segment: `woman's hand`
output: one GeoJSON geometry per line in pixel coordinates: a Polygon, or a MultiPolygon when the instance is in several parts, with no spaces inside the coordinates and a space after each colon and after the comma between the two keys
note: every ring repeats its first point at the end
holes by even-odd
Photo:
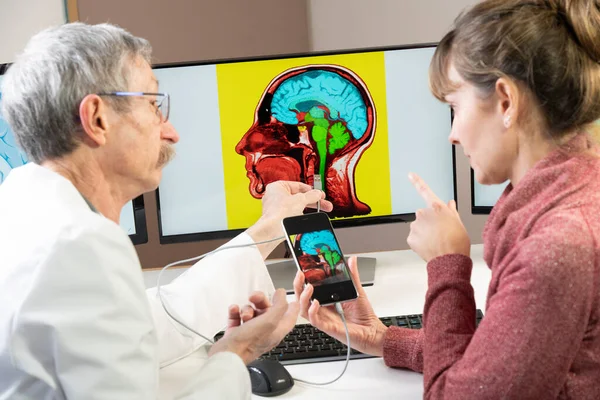
{"type": "MultiPolygon", "coordinates": [[[[351,347],[364,353],[379,356],[383,356],[383,341],[387,328],[375,314],[361,285],[358,271],[356,257],[351,257],[349,261],[350,274],[355,284],[359,297],[355,300],[343,303],[342,305],[349,331],[351,347]]],[[[336,311],[333,305],[327,306],[321,306],[317,300],[310,301],[314,288],[309,284],[304,288],[305,279],[303,273],[299,271],[294,279],[294,289],[296,297],[300,305],[300,311],[302,316],[310,321],[312,325],[345,344],[346,340],[345,328],[340,316],[336,311]]]]}
{"type": "Polygon", "coordinates": [[[418,175],[410,173],[409,178],[419,193],[427,203],[428,208],[416,210],[416,220],[410,224],[410,232],[407,241],[412,250],[427,262],[439,256],[447,254],[463,254],[470,258],[470,240],[458,213],[455,201],[451,200],[447,205],[437,197],[424,181],[418,175]]]}

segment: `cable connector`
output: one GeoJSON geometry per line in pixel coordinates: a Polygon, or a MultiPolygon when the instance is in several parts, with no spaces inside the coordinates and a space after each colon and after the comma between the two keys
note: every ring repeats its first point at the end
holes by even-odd
{"type": "MultiPolygon", "coordinates": [[[[322,187],[323,187],[322,184],[321,176],[320,174],[316,174],[312,177],[314,178],[313,184],[313,188],[317,190],[323,190],[322,187]]],[[[320,201],[321,200],[317,201],[317,212],[320,212],[320,201]]]]}

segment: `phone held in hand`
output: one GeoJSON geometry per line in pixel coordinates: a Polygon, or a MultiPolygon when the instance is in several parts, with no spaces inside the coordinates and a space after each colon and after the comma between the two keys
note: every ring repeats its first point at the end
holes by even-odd
{"type": "Polygon", "coordinates": [[[286,238],[297,266],[304,274],[306,282],[311,284],[314,288],[313,299],[317,299],[321,305],[343,302],[356,299],[358,295],[345,260],[327,213],[317,212],[304,215],[285,218],[282,222],[286,238]]]}

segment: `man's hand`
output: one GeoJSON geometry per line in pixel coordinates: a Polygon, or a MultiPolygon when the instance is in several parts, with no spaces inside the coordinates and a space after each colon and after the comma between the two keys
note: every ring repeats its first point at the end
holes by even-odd
{"type": "MultiPolygon", "coordinates": [[[[302,214],[305,208],[316,208],[316,203],[320,201],[321,210],[326,211],[331,211],[333,207],[332,203],[326,200],[324,192],[319,190],[314,189],[308,185],[300,182],[286,181],[277,181],[267,185],[262,201],[262,216],[247,232],[255,242],[259,242],[283,236],[283,231],[281,223],[282,219],[288,217],[302,214]]],[[[279,243],[275,242],[267,245],[263,245],[258,248],[265,259],[279,243]]]]}
{"type": "Polygon", "coordinates": [[[224,336],[227,336],[231,332],[235,331],[235,328],[267,311],[271,304],[267,296],[262,292],[256,291],[250,295],[249,300],[250,304],[246,305],[241,308],[235,304],[230,306],[228,311],[228,321],[224,336]]]}
{"type": "Polygon", "coordinates": [[[275,347],[295,325],[299,312],[299,306],[297,302],[287,304],[286,295],[284,289],[278,289],[273,297],[273,304],[271,305],[265,295],[260,293],[255,293],[249,298],[254,307],[244,307],[240,310],[238,306],[230,306],[228,327],[224,336],[214,344],[209,352],[209,356],[222,351],[228,351],[238,354],[247,365],[264,353],[275,347]]]}
{"type": "Polygon", "coordinates": [[[458,213],[455,201],[451,200],[447,205],[440,199],[436,195],[420,177],[412,173],[408,176],[414,186],[425,201],[428,207],[416,211],[416,220],[410,224],[410,231],[407,241],[412,250],[428,262],[434,258],[447,254],[462,254],[470,257],[470,240],[458,213]]]}
{"type": "Polygon", "coordinates": [[[325,194],[323,191],[314,189],[308,185],[300,182],[288,181],[277,181],[267,185],[262,201],[262,218],[270,220],[275,220],[279,225],[283,218],[302,214],[304,208],[317,208],[317,201],[321,202],[320,206],[323,211],[331,211],[333,208],[333,204],[325,199],[325,194]]]}

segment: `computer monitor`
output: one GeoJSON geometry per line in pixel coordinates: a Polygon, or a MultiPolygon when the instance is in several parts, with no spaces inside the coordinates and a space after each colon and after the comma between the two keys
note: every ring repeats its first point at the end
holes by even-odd
{"type": "Polygon", "coordinates": [[[471,168],[471,204],[472,214],[489,214],[509,182],[508,181],[502,184],[496,185],[483,185],[477,182],[474,172],[471,168]]]}
{"type": "MultiPolygon", "coordinates": [[[[0,183],[1,185],[12,169],[24,165],[29,161],[25,153],[20,150],[17,145],[13,134],[9,126],[0,113],[0,183]]],[[[139,197],[127,203],[121,211],[120,225],[128,234],[134,244],[139,244],[146,243],[148,239],[143,196],[139,197]]],[[[8,67],[8,64],[0,64],[0,88],[3,78],[3,74],[8,67]]],[[[2,99],[2,94],[0,90],[0,106],[2,99]]]]}
{"type": "Polygon", "coordinates": [[[447,139],[451,128],[450,108],[434,98],[429,90],[428,71],[435,45],[424,45],[249,59],[190,63],[153,66],[160,90],[171,95],[170,121],[180,134],[176,158],[165,167],[157,195],[160,240],[161,244],[232,237],[255,222],[261,214],[261,197],[268,182],[280,179],[303,181],[313,186],[315,174],[320,176],[323,189],[335,206],[331,215],[334,228],[414,220],[416,210],[426,205],[407,178],[409,171],[419,174],[444,201],[456,199],[454,149],[447,139]]]}

